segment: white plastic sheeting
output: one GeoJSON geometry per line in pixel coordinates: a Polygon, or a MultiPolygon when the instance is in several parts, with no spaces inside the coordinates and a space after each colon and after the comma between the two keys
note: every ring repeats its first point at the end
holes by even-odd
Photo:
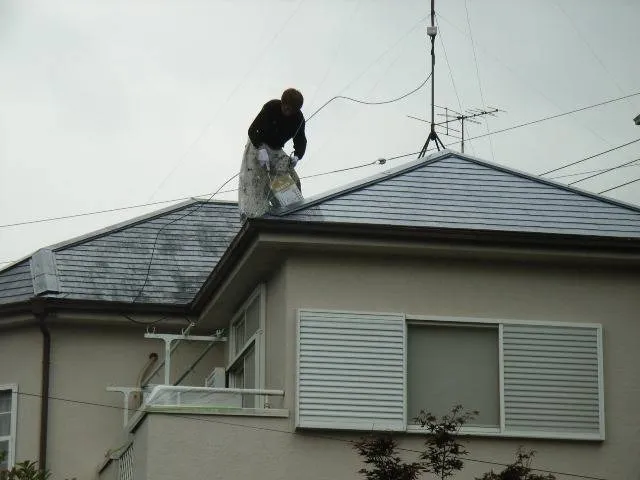
{"type": "Polygon", "coordinates": [[[299,184],[299,179],[295,171],[291,166],[290,157],[281,149],[273,149],[265,145],[264,148],[268,151],[270,162],[270,172],[259,165],[257,158],[258,151],[249,140],[246,144],[239,175],[239,186],[238,197],[240,213],[247,217],[258,217],[267,213],[270,207],[269,201],[271,195],[269,187],[270,177],[290,173],[295,182],[299,184]]]}

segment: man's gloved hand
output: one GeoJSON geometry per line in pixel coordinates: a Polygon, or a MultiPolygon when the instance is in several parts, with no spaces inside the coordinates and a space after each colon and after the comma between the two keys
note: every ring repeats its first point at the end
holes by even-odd
{"type": "Polygon", "coordinates": [[[295,168],[297,163],[298,163],[299,159],[296,155],[291,155],[290,160],[291,160],[290,164],[291,168],[295,168]]]}
{"type": "Polygon", "coordinates": [[[258,150],[258,161],[261,167],[265,168],[268,172],[269,170],[269,156],[267,150],[263,148],[262,148],[258,150]]]}

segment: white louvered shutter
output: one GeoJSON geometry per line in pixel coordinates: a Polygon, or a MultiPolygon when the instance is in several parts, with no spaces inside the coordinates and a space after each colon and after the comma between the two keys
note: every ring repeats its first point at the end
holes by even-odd
{"type": "Polygon", "coordinates": [[[530,325],[505,325],[503,329],[504,394],[505,432],[551,434],[558,436],[599,439],[604,437],[601,415],[601,347],[599,327],[546,326],[530,325]]]}
{"type": "Polygon", "coordinates": [[[405,407],[405,317],[401,314],[363,313],[304,310],[299,311],[297,426],[304,428],[316,428],[401,431],[406,429],[405,407]]]}

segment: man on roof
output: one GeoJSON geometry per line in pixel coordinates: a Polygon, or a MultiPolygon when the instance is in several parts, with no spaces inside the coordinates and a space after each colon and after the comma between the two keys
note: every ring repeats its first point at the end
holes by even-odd
{"type": "Polygon", "coordinates": [[[301,110],[304,98],[297,89],[289,88],[283,92],[281,99],[274,99],[267,102],[252,122],[248,130],[249,140],[245,147],[239,178],[239,209],[242,217],[257,217],[266,213],[269,207],[268,188],[269,176],[289,173],[300,190],[300,180],[294,169],[297,163],[304,155],[307,143],[305,132],[305,120],[301,110]],[[290,156],[283,151],[284,144],[293,138],[294,153],[290,156]]]}

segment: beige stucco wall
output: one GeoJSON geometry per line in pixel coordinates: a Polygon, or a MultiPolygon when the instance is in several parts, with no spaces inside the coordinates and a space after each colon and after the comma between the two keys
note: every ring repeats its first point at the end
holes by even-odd
{"type": "Polygon", "coordinates": [[[17,410],[16,461],[32,460],[37,459],[39,448],[40,391],[41,387],[40,380],[41,367],[42,335],[36,326],[21,328],[17,327],[0,331],[0,385],[17,384],[19,393],[17,410]]]}
{"type": "MultiPolygon", "coordinates": [[[[640,356],[637,340],[640,336],[640,273],[636,270],[616,269],[593,265],[583,266],[533,261],[501,262],[494,260],[448,260],[371,256],[300,255],[289,259],[286,265],[287,339],[295,334],[296,312],[298,308],[312,308],[394,312],[418,315],[461,316],[510,319],[602,323],[604,335],[606,442],[586,442],[471,439],[469,450],[474,458],[508,460],[520,443],[538,449],[537,464],[554,470],[608,478],[638,478],[640,471],[640,414],[640,376],[637,372],[640,356]]],[[[295,376],[288,371],[295,362],[295,347],[287,344],[287,365],[270,365],[270,368],[288,369],[286,392],[295,392],[295,376]]]]}
{"type": "MultiPolygon", "coordinates": [[[[160,361],[164,358],[164,341],[144,339],[145,327],[136,326],[127,328],[87,327],[52,327],[52,353],[51,396],[97,404],[101,406],[53,400],[50,405],[49,446],[49,467],[58,478],[68,477],[89,478],[94,474],[96,466],[108,449],[121,447],[112,443],[121,436],[123,424],[123,399],[122,394],[104,391],[107,386],[135,386],[139,373],[152,352],[158,353],[160,361]]],[[[172,381],[176,380],[180,375],[197,357],[206,345],[199,342],[181,343],[172,356],[172,381]]],[[[184,380],[183,385],[203,385],[205,377],[215,365],[223,365],[221,348],[214,347],[193,372],[184,380]]],[[[163,368],[155,378],[162,384],[163,368]]]]}
{"type": "MultiPolygon", "coordinates": [[[[640,331],[636,312],[640,311],[640,275],[635,271],[593,265],[561,264],[557,262],[476,260],[343,255],[316,255],[295,253],[266,281],[267,301],[266,345],[267,351],[266,388],[284,388],[286,393],[284,406],[290,410],[289,418],[271,418],[207,415],[195,416],[148,414],[135,436],[136,455],[145,455],[146,475],[138,480],[184,478],[203,479],[253,478],[276,479],[303,478],[310,480],[345,478],[363,478],[356,472],[364,465],[347,441],[359,438],[360,434],[326,431],[295,432],[296,311],[300,308],[312,308],[396,312],[418,315],[456,316],[571,322],[596,322],[604,325],[606,437],[604,442],[557,441],[471,437],[466,439],[471,459],[504,463],[511,462],[519,444],[537,450],[535,465],[549,470],[605,478],[638,478],[640,471],[640,417],[636,410],[640,402],[640,378],[637,374],[640,331]]],[[[492,465],[470,460],[460,478],[473,478],[491,469],[492,465]]],[[[420,435],[407,434],[400,437],[401,447],[410,450],[420,450],[423,440],[420,435]]],[[[416,455],[404,450],[405,459],[414,460],[416,455]]],[[[558,474],[558,480],[576,478],[558,474]]]]}
{"type": "MultiPolygon", "coordinates": [[[[139,374],[152,352],[157,353],[161,361],[164,357],[164,342],[144,338],[145,326],[92,326],[85,323],[62,324],[58,322],[50,324],[51,338],[51,363],[48,447],[48,467],[56,478],[76,477],[80,479],[93,478],[96,467],[109,449],[118,447],[116,439],[122,438],[123,416],[123,394],[105,391],[107,386],[135,386],[139,374]]],[[[37,326],[3,329],[0,333],[0,384],[17,384],[19,389],[17,432],[16,461],[37,460],[39,451],[42,336],[37,326]]],[[[222,346],[215,346],[181,384],[186,385],[204,385],[204,379],[214,366],[224,366],[224,352],[222,346]]],[[[172,381],[176,380],[204,349],[206,344],[198,342],[180,344],[172,358],[172,381]]],[[[163,383],[163,371],[162,367],[152,381],[163,383]]],[[[179,333],[179,329],[173,328],[170,332],[179,333]]]]}

